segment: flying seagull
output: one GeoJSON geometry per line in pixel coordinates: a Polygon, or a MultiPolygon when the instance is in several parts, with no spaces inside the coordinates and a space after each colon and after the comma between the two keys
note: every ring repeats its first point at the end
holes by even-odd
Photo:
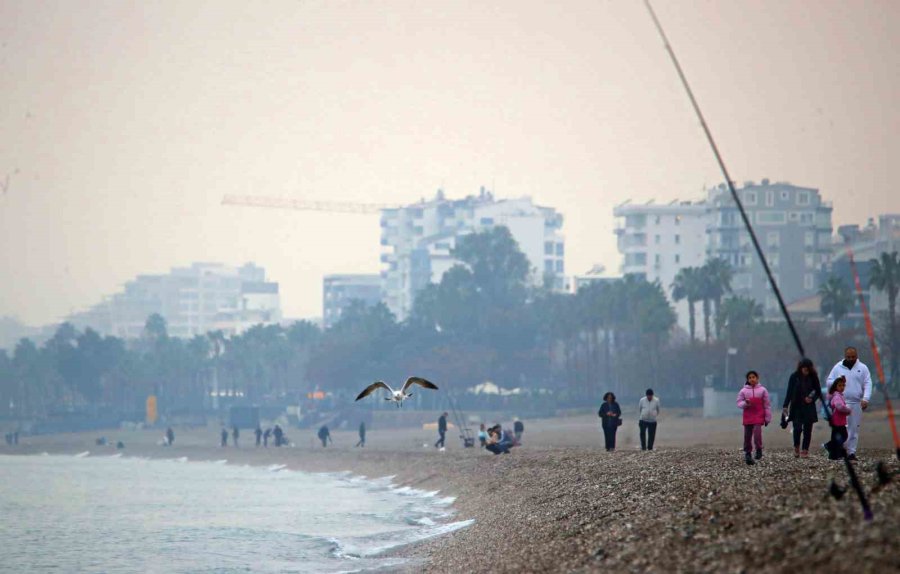
{"type": "Polygon", "coordinates": [[[357,401],[371,394],[378,388],[384,388],[392,395],[384,399],[396,402],[398,408],[402,406],[402,402],[413,394],[407,390],[413,385],[418,385],[424,388],[438,390],[436,385],[420,377],[409,377],[401,389],[396,391],[382,381],[376,381],[370,385],[360,393],[356,399],[357,401]]]}

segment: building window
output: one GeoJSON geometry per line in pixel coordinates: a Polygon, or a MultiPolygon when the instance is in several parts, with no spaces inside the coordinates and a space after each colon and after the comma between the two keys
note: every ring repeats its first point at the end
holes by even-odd
{"type": "Polygon", "coordinates": [[[777,230],[773,232],[767,232],[767,246],[770,248],[778,248],[780,245],[780,234],[777,230]]]}
{"type": "Polygon", "coordinates": [[[545,263],[544,271],[548,273],[552,273],[554,268],[553,261],[554,260],[547,259],[546,258],[545,263]]]}
{"type": "Polygon", "coordinates": [[[797,194],[797,205],[810,205],[810,195],[808,191],[802,191],[797,194]]]}
{"type": "Polygon", "coordinates": [[[814,232],[806,232],[804,235],[804,245],[807,247],[811,247],[813,246],[815,241],[815,237],[814,232]]]}
{"type": "Polygon", "coordinates": [[[680,256],[679,254],[675,254],[674,257],[674,261],[676,264],[680,264],[680,256]]]}
{"type": "Polygon", "coordinates": [[[808,270],[815,267],[814,255],[812,254],[805,254],[804,258],[805,260],[805,266],[808,270]]]}
{"type": "Polygon", "coordinates": [[[757,201],[757,195],[755,191],[745,191],[743,195],[744,195],[744,203],[747,205],[756,205],[757,201]]]}
{"type": "Polygon", "coordinates": [[[761,225],[778,225],[786,223],[786,212],[782,211],[761,211],[756,214],[757,223],[761,225]]]}
{"type": "Polygon", "coordinates": [[[680,225],[681,219],[682,221],[682,216],[680,215],[676,215],[675,218],[675,225],[680,225]]]}
{"type": "Polygon", "coordinates": [[[790,195],[789,191],[784,190],[780,192],[780,196],[782,201],[788,201],[790,197],[790,195]]]}
{"type": "Polygon", "coordinates": [[[800,223],[809,225],[813,224],[814,220],[814,214],[811,212],[802,212],[800,215],[800,223]]]}
{"type": "Polygon", "coordinates": [[[661,258],[660,254],[655,254],[654,259],[654,263],[658,266],[660,263],[661,258]]]}
{"type": "Polygon", "coordinates": [[[770,190],[766,192],[765,201],[766,207],[770,207],[774,206],[774,191],[770,190]]]}
{"type": "Polygon", "coordinates": [[[677,245],[681,244],[680,243],[680,235],[678,234],[677,233],[674,237],[674,243],[677,245]]]}
{"type": "Polygon", "coordinates": [[[548,241],[546,242],[545,243],[545,255],[552,255],[554,251],[553,241],[548,241]]]}
{"type": "Polygon", "coordinates": [[[659,234],[655,235],[655,244],[659,245],[660,244],[660,240],[661,238],[659,234]]]}
{"type": "Polygon", "coordinates": [[[487,226],[495,224],[494,223],[494,219],[490,217],[482,217],[480,220],[480,224],[483,225],[487,226]]]}
{"type": "Polygon", "coordinates": [[[656,217],[655,215],[655,224],[658,225],[661,223],[661,218],[658,214],[656,217]]]}
{"type": "Polygon", "coordinates": [[[809,273],[805,273],[807,274],[804,274],[804,289],[807,290],[812,290],[814,285],[813,276],[813,275],[809,273]]]}
{"type": "Polygon", "coordinates": [[[564,243],[557,243],[556,246],[556,255],[562,257],[564,254],[564,243]]]}
{"type": "Polygon", "coordinates": [[[625,226],[629,228],[642,228],[646,226],[646,214],[634,214],[632,215],[627,215],[625,218],[625,226]]]}
{"type": "Polygon", "coordinates": [[[556,263],[556,272],[560,274],[564,272],[564,264],[563,260],[557,260],[556,263]]]}
{"type": "Polygon", "coordinates": [[[795,211],[793,211],[789,213],[788,221],[792,222],[796,222],[798,221],[800,217],[800,213],[795,211]]]}
{"type": "Polygon", "coordinates": [[[772,253],[767,257],[769,264],[771,268],[778,268],[780,261],[779,253],[772,253]]]}

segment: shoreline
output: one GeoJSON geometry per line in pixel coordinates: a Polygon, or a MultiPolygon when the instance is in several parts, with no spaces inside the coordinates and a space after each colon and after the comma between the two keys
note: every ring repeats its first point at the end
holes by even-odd
{"type": "MultiPolygon", "coordinates": [[[[735,421],[712,422],[686,418],[665,420],[657,451],[643,452],[636,448],[632,429],[624,427],[617,452],[605,453],[593,419],[526,422],[525,445],[506,455],[493,456],[478,448],[464,449],[453,444],[443,453],[431,447],[431,433],[413,430],[372,432],[368,447],[353,449],[355,432],[335,431],[336,445],[323,449],[312,440],[293,448],[209,447],[214,430],[178,431],[174,447],[157,446],[159,431],[107,433],[113,438],[126,435],[124,452],[92,444],[96,433],[28,438],[29,445],[0,449],[3,454],[76,453],[88,450],[93,455],[111,454],[218,461],[259,466],[278,464],[306,472],[345,472],[372,478],[394,475],[393,483],[455,497],[453,521],[475,519],[471,526],[384,553],[410,559],[409,571],[444,572],[591,572],[614,568],[631,572],[732,572],[762,570],[769,572],[883,572],[896,570],[895,552],[900,548],[900,479],[873,494],[875,461],[882,460],[895,472],[900,470],[883,425],[866,420],[857,471],[869,495],[876,520],[866,525],[852,491],[839,501],[826,496],[830,478],[846,483],[843,465],[823,458],[817,450],[809,459],[794,459],[786,432],[766,428],[766,454],[760,463],[751,467],[742,463],[735,421]],[[854,548],[854,560],[836,561],[835,548],[854,548]]],[[[818,427],[812,440],[821,442],[825,432],[818,427]]]]}

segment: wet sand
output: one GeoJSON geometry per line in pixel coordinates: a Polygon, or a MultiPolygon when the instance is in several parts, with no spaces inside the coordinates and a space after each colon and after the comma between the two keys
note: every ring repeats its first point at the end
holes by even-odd
{"type": "MultiPolygon", "coordinates": [[[[626,410],[615,453],[605,453],[594,415],[527,421],[522,447],[497,457],[479,448],[463,449],[450,430],[445,451],[434,450],[435,432],[418,429],[370,430],[366,448],[355,448],[356,432],[333,431],[335,444],[324,450],[312,430],[288,430],[293,448],[254,448],[252,432],[243,433],[240,449],[218,447],[218,429],[175,429],[177,439],[172,447],[158,446],[162,431],[113,431],[24,438],[19,448],[0,447],[0,453],[73,453],[112,454],[116,449],[93,444],[98,435],[125,442],[125,455],[217,460],[246,464],[287,464],[290,468],[316,472],[348,471],[371,477],[395,475],[395,482],[456,497],[457,519],[476,519],[469,528],[398,551],[415,560],[413,569],[437,572],[594,572],[611,568],[631,572],[816,572],[900,572],[900,479],[875,493],[874,464],[879,459],[888,462],[892,470],[900,472],[884,411],[866,413],[857,467],[876,517],[872,523],[863,522],[858,501],[851,491],[839,502],[826,494],[831,476],[843,485],[847,478],[842,463],[827,460],[816,447],[810,459],[794,459],[789,434],[773,424],[765,429],[766,452],[760,464],[745,466],[739,450],[743,432],[737,419],[699,419],[693,411],[666,411],[660,421],[656,451],[639,451],[635,417],[626,410]]],[[[827,426],[817,423],[812,445],[826,441],[827,426]]]]}

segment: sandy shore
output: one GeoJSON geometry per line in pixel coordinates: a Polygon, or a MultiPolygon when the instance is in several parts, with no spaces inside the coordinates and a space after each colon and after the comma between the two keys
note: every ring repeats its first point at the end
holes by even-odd
{"type": "MultiPolygon", "coordinates": [[[[875,521],[863,523],[858,502],[849,492],[840,502],[826,495],[831,476],[843,484],[846,480],[842,464],[829,461],[818,453],[806,460],[793,458],[789,434],[772,424],[765,430],[766,454],[759,464],[748,468],[740,457],[741,427],[736,420],[699,420],[687,412],[670,412],[660,423],[655,452],[638,450],[636,424],[627,422],[621,429],[616,453],[605,453],[594,416],[527,421],[524,445],[508,455],[494,456],[480,449],[464,449],[450,439],[444,453],[432,448],[433,432],[413,430],[370,431],[367,448],[354,448],[355,432],[334,432],[335,445],[323,450],[311,431],[289,430],[294,448],[255,448],[248,432],[240,449],[217,447],[217,430],[176,430],[176,443],[170,448],[158,446],[160,431],[106,432],[107,439],[125,441],[127,455],[171,457],[265,465],[279,463],[305,471],[349,471],[371,477],[394,475],[397,483],[456,496],[457,519],[476,519],[473,526],[399,551],[416,560],[417,568],[435,572],[591,572],[611,568],[632,572],[814,572],[900,572],[900,480],[873,493],[875,460],[886,460],[893,471],[899,471],[884,413],[866,414],[857,467],[875,513],[875,521]]],[[[112,453],[114,449],[93,444],[99,433],[28,437],[18,448],[0,447],[0,453],[112,453]]],[[[816,445],[826,440],[827,428],[820,423],[813,438],[816,445]]]]}

